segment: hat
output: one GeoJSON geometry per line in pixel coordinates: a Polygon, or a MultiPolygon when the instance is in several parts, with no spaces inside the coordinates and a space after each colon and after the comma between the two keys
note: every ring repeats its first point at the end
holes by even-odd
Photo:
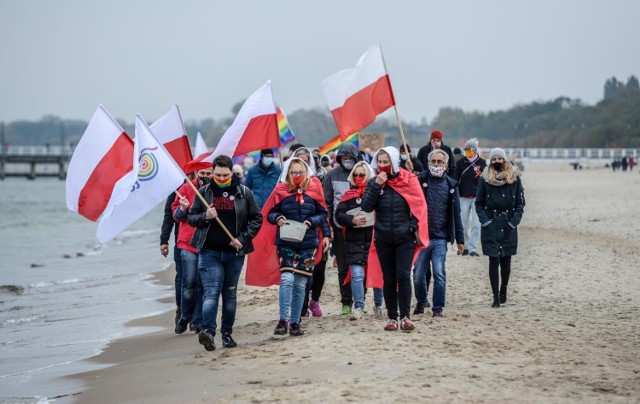
{"type": "Polygon", "coordinates": [[[476,152],[477,152],[478,146],[478,142],[476,138],[470,138],[465,144],[464,148],[473,150],[476,152]]]}
{"type": "Polygon", "coordinates": [[[260,155],[261,159],[265,155],[267,154],[274,155],[274,153],[272,149],[268,148],[267,149],[263,149],[260,151],[260,155]]]}
{"type": "Polygon", "coordinates": [[[455,147],[453,150],[453,154],[455,155],[459,155],[463,153],[462,152],[460,148],[459,147],[455,147]]]}
{"type": "Polygon", "coordinates": [[[442,132],[438,129],[436,129],[431,132],[430,140],[436,139],[442,141],[443,137],[443,136],[442,132]]]}
{"type": "Polygon", "coordinates": [[[499,148],[493,148],[489,154],[488,159],[487,161],[490,162],[494,156],[500,156],[505,160],[507,160],[506,152],[503,149],[499,148]]]}

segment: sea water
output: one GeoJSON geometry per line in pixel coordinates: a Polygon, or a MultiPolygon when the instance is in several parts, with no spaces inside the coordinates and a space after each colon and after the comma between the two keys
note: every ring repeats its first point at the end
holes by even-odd
{"type": "Polygon", "coordinates": [[[159,253],[159,237],[163,214],[163,203],[105,245],[100,245],[95,238],[96,224],[66,209],[64,180],[39,178],[34,181],[18,178],[10,178],[0,182],[0,401],[35,402],[80,390],[82,386],[73,386],[71,381],[61,382],[61,377],[98,367],[82,360],[100,353],[107,343],[117,338],[154,331],[149,328],[130,328],[123,325],[130,320],[167,311],[174,307],[174,303],[160,303],[158,299],[174,296],[173,288],[153,282],[151,273],[165,269],[172,261],[172,252],[167,259],[159,253]]]}

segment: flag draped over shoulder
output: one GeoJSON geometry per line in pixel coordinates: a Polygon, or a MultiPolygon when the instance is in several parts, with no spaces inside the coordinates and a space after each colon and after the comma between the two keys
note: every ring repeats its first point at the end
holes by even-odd
{"type": "Polygon", "coordinates": [[[207,146],[200,132],[197,132],[196,142],[195,147],[195,156],[199,156],[203,154],[204,153],[208,153],[209,151],[207,146]]]}
{"type": "Polygon", "coordinates": [[[114,195],[114,188],[119,181],[127,181],[126,176],[133,171],[133,157],[134,143],[129,136],[101,104],[95,112],[88,125],[74,152],[68,167],[66,181],[66,204],[69,209],[92,221],[96,221],[106,209],[110,199],[119,200],[126,198],[127,194],[114,195]]]}
{"type": "Polygon", "coordinates": [[[336,136],[323,145],[319,147],[320,154],[326,154],[338,148],[342,143],[347,142],[353,143],[358,149],[359,145],[359,133],[355,133],[343,140],[340,139],[340,135],[336,136]]]}
{"type": "Polygon", "coordinates": [[[337,72],[323,80],[321,86],[327,103],[337,125],[340,138],[344,140],[349,136],[361,130],[375,120],[376,116],[396,104],[394,98],[388,74],[385,67],[380,44],[377,44],[371,48],[360,58],[355,67],[337,72]]]}
{"type": "Polygon", "coordinates": [[[156,137],[180,167],[193,159],[187,135],[178,106],[174,105],[169,112],[164,115],[151,125],[151,129],[156,137]]]}
{"type": "Polygon", "coordinates": [[[212,162],[217,155],[226,155],[231,157],[266,148],[278,148],[280,144],[275,102],[273,96],[271,82],[270,80],[250,96],[244,103],[232,124],[223,135],[213,152],[204,160],[212,162]]]}
{"type": "Polygon", "coordinates": [[[185,178],[184,173],[161,143],[153,134],[151,129],[141,117],[136,115],[136,135],[133,156],[135,160],[134,171],[135,175],[129,183],[120,182],[117,186],[128,192],[127,198],[118,203],[110,203],[99,223],[96,236],[100,243],[105,243],[110,240],[167,198],[167,196],[180,186],[185,178]]]}

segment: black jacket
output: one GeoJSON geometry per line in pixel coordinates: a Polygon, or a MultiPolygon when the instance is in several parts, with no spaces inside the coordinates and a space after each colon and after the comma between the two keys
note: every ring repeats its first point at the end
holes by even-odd
{"type": "Polygon", "coordinates": [[[478,217],[482,226],[481,233],[481,239],[483,254],[492,257],[498,257],[515,255],[517,251],[518,238],[517,233],[517,227],[521,221],[525,205],[524,190],[519,176],[512,184],[505,184],[500,186],[492,185],[481,179],[478,188],[475,204],[478,217]]]}
{"type": "Polygon", "coordinates": [[[383,187],[375,182],[375,178],[371,178],[368,182],[363,198],[361,209],[366,212],[371,212],[375,210],[376,214],[375,229],[375,239],[382,240],[388,243],[397,244],[403,243],[410,239],[415,240],[415,232],[418,227],[418,221],[412,214],[408,204],[403,197],[387,184],[383,187]]]}
{"type": "MultiPolygon", "coordinates": [[[[446,152],[449,158],[448,161],[448,167],[447,174],[452,178],[456,178],[456,166],[454,156],[450,147],[446,145],[442,144],[440,148],[442,151],[446,152]]],[[[417,158],[422,164],[425,169],[427,169],[429,161],[428,160],[428,156],[432,149],[431,144],[430,143],[420,148],[418,153],[417,158]]]]}
{"type": "Polygon", "coordinates": [[[172,192],[168,197],[165,203],[163,220],[161,228],[160,245],[167,244],[169,243],[170,236],[171,234],[171,230],[174,229],[174,246],[177,242],[179,229],[179,223],[174,221],[171,207],[174,201],[176,196],[176,192],[172,192]]]}
{"type": "Polygon", "coordinates": [[[367,263],[369,250],[371,244],[373,231],[373,226],[355,228],[352,222],[354,216],[346,213],[350,210],[362,206],[357,203],[357,198],[353,198],[338,204],[335,215],[338,223],[344,232],[345,236],[346,261],[348,265],[355,264],[363,265],[367,263]]]}
{"type": "MultiPolygon", "coordinates": [[[[422,164],[417,158],[411,156],[411,160],[413,165],[413,170],[412,172],[416,173],[416,174],[421,172],[424,170],[424,166],[422,164]]],[[[401,168],[406,169],[406,160],[401,159],[399,164],[401,168]]]]}
{"type": "Polygon", "coordinates": [[[461,158],[456,164],[456,179],[458,183],[458,190],[461,197],[471,197],[475,198],[477,193],[478,183],[479,183],[481,174],[486,167],[486,161],[479,156],[474,162],[470,162],[466,157],[461,158]]]}
{"type": "MultiPolygon", "coordinates": [[[[453,244],[454,240],[459,244],[464,244],[464,233],[460,213],[460,201],[456,185],[457,185],[456,181],[447,175],[446,174],[444,180],[446,181],[449,188],[447,203],[447,221],[446,219],[447,236],[446,240],[453,244]]],[[[435,179],[430,174],[428,170],[424,170],[418,177],[419,181],[420,181],[425,195],[425,200],[427,197],[427,191],[429,184],[435,179]]],[[[432,218],[432,206],[428,204],[428,219],[429,225],[431,228],[432,218]]]]}
{"type": "MultiPolygon", "coordinates": [[[[251,190],[243,185],[238,184],[234,192],[234,203],[236,215],[236,229],[228,229],[244,246],[237,254],[244,255],[253,251],[253,247],[252,240],[257,234],[261,226],[263,218],[257,204],[254,196],[251,190]]],[[[200,251],[205,241],[211,221],[205,219],[206,211],[206,207],[199,198],[196,197],[189,211],[188,221],[189,225],[196,228],[196,230],[190,242],[190,244],[200,251]]],[[[199,189],[200,193],[210,205],[213,200],[213,192],[210,188],[210,184],[199,189]]]]}

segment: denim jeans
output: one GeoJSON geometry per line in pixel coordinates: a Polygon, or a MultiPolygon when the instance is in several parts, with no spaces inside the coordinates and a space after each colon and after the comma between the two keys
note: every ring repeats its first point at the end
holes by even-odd
{"type": "Polygon", "coordinates": [[[307,276],[306,276],[287,271],[281,273],[279,292],[279,302],[280,320],[284,320],[296,323],[300,321],[303,302],[305,295],[305,288],[307,281],[307,276]]]}
{"type": "Polygon", "coordinates": [[[480,233],[480,224],[478,216],[476,212],[475,203],[475,198],[471,199],[470,198],[460,197],[461,219],[464,232],[464,242],[465,248],[469,250],[469,252],[477,252],[477,245],[480,233]],[[468,224],[471,223],[471,226],[468,224]]]}
{"type": "Polygon", "coordinates": [[[341,228],[333,226],[334,235],[334,239],[332,243],[338,267],[338,278],[342,305],[345,305],[351,307],[353,303],[352,291],[351,286],[347,283],[345,286],[344,284],[349,268],[347,261],[345,244],[346,242],[341,228]]]}
{"type": "Polygon", "coordinates": [[[182,267],[181,249],[175,245],[173,250],[174,254],[173,257],[175,264],[176,273],[174,281],[175,287],[175,291],[176,307],[179,308],[181,307],[182,291],[182,278],[183,274],[182,267]]]}
{"type": "MultiPolygon", "coordinates": [[[[362,309],[364,308],[365,296],[366,291],[365,282],[365,270],[363,265],[353,264],[350,266],[351,270],[351,287],[354,303],[354,307],[362,309]]],[[[374,288],[374,305],[378,307],[382,306],[383,302],[383,293],[382,288],[374,288]]]]}
{"type": "Polygon", "coordinates": [[[198,269],[198,254],[183,249],[181,250],[182,266],[182,289],[181,306],[181,318],[188,320],[192,320],[193,325],[197,327],[202,323],[201,307],[203,290],[198,269]]]}
{"type": "Polygon", "coordinates": [[[443,239],[430,240],[428,247],[423,249],[419,254],[416,260],[414,268],[414,279],[413,279],[416,298],[419,303],[426,304],[428,292],[428,286],[426,276],[430,263],[434,279],[433,302],[432,306],[433,310],[441,309],[445,306],[446,290],[446,274],[445,265],[447,250],[447,242],[443,239]]]}
{"type": "Polygon", "coordinates": [[[237,286],[244,261],[244,256],[231,251],[221,251],[202,249],[199,255],[199,266],[200,276],[204,290],[202,309],[203,323],[203,329],[210,329],[214,334],[217,327],[217,315],[219,300],[222,294],[221,333],[232,333],[235,319],[237,295],[237,286]]]}
{"type": "Polygon", "coordinates": [[[383,297],[384,299],[383,293],[383,289],[381,288],[373,288],[374,294],[374,305],[377,307],[381,307],[383,303],[383,297]]]}

